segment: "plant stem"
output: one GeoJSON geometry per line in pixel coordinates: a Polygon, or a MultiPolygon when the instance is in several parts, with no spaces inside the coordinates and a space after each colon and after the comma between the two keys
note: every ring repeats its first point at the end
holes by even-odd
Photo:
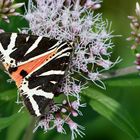
{"type": "Polygon", "coordinates": [[[104,78],[102,79],[108,79],[117,77],[122,76],[129,75],[127,74],[137,73],[138,71],[136,67],[137,66],[131,66],[129,67],[118,69],[112,72],[103,73],[104,78]]]}
{"type": "Polygon", "coordinates": [[[35,124],[35,118],[32,118],[31,122],[26,130],[22,140],[32,140],[33,138],[33,131],[35,124]]]}

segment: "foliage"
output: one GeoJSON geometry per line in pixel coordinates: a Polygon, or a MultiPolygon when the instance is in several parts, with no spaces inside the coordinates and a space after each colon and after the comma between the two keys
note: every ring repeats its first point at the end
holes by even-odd
{"type": "MultiPolygon", "coordinates": [[[[106,85],[107,89],[105,90],[100,89],[91,85],[83,91],[83,99],[87,101],[87,109],[83,111],[84,116],[77,120],[79,122],[86,126],[86,136],[82,139],[87,140],[91,139],[104,140],[126,140],[139,139],[140,125],[140,114],[139,107],[140,103],[139,101],[140,97],[139,93],[140,89],[140,79],[137,72],[137,74],[135,74],[109,79],[104,81],[106,85]],[[121,128],[124,132],[120,131],[121,128]]],[[[33,139],[36,140],[40,139],[41,140],[51,139],[52,140],[61,140],[67,137],[56,133],[56,131],[54,130],[45,134],[40,130],[33,135],[31,129],[29,134],[28,132],[28,128],[32,128],[32,123],[31,118],[28,113],[24,108],[21,113],[17,113],[21,106],[18,106],[15,104],[16,100],[16,88],[14,84],[7,83],[6,81],[9,77],[6,76],[4,72],[0,71],[0,128],[1,130],[0,135],[0,139],[9,140],[18,140],[30,138],[29,140],[33,139]]],[[[105,17],[109,18],[113,23],[113,27],[111,27],[115,29],[115,34],[123,34],[123,37],[114,39],[116,46],[112,60],[117,56],[120,55],[123,59],[122,63],[117,65],[116,68],[124,67],[132,65],[133,56],[130,52],[129,48],[130,44],[124,41],[128,34],[129,26],[127,17],[133,10],[135,6],[135,1],[128,0],[126,5],[126,1],[116,0],[106,0],[103,4],[102,11],[105,17]]],[[[7,31],[17,31],[16,27],[17,28],[23,27],[27,22],[20,18],[10,17],[11,23],[9,26],[7,23],[0,21],[0,27],[5,29],[7,31]]],[[[68,134],[67,139],[71,136],[68,134]]],[[[82,138],[76,138],[80,140],[82,138]]],[[[22,0],[19,1],[23,2],[22,0]]]]}

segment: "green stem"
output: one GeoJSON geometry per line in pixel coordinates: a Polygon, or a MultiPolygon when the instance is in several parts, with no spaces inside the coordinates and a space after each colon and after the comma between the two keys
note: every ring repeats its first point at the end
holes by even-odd
{"type": "Polygon", "coordinates": [[[33,132],[33,131],[35,124],[35,118],[32,118],[31,122],[26,130],[22,140],[33,140],[33,135],[34,137],[33,132]]]}
{"type": "Polygon", "coordinates": [[[138,71],[136,68],[136,66],[131,66],[129,67],[118,69],[112,72],[109,72],[103,73],[104,78],[102,79],[108,79],[117,77],[124,76],[130,74],[137,73],[138,71]]]}

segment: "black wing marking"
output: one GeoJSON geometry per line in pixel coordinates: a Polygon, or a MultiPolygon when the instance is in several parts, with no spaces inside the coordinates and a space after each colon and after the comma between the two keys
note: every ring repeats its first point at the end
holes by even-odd
{"type": "Polygon", "coordinates": [[[64,76],[66,70],[69,63],[69,56],[70,58],[69,53],[67,56],[58,58],[57,57],[53,59],[42,67],[33,73],[31,75],[28,80],[29,82],[29,88],[31,89],[37,87],[42,90],[48,92],[55,92],[55,87],[60,81],[64,76]],[[36,82],[37,81],[39,82],[36,82]]]}
{"type": "Polygon", "coordinates": [[[57,48],[57,53],[50,59],[37,68],[32,72],[28,74],[22,73],[22,74],[24,78],[20,87],[19,88],[20,93],[23,98],[24,101],[26,106],[31,114],[34,115],[39,116],[45,114],[45,110],[48,103],[54,96],[57,86],[60,81],[64,76],[66,70],[69,63],[70,56],[72,49],[71,43],[61,42],[54,39],[50,39],[45,37],[40,37],[31,35],[27,35],[14,33],[3,33],[1,34],[0,35],[0,58],[6,62],[3,62],[10,65],[9,72],[10,73],[17,70],[18,66],[25,64],[37,58],[55,48],[57,48]]]}
{"type": "Polygon", "coordinates": [[[29,111],[32,112],[33,112],[34,109],[34,113],[31,114],[38,116],[43,115],[46,113],[45,110],[49,101],[53,98],[57,88],[57,86],[60,81],[64,76],[66,70],[68,66],[71,52],[72,51],[72,47],[71,44],[64,44],[66,45],[62,45],[61,44],[62,48],[59,46],[58,52],[48,61],[45,62],[47,63],[41,64],[43,65],[39,68],[38,68],[33,72],[27,75],[24,79],[22,84],[20,88],[21,93],[23,96],[23,97],[27,96],[24,99],[25,104],[26,104],[29,111]],[[28,105],[29,99],[31,104],[29,107],[28,105]],[[32,93],[34,94],[31,94],[32,93]]]}
{"type": "Polygon", "coordinates": [[[0,35],[0,59],[4,61],[12,67],[19,67],[17,66],[22,65],[23,62],[26,63],[30,61],[36,57],[47,52],[49,49],[57,43],[58,43],[58,45],[62,43],[60,42],[59,44],[58,41],[54,39],[50,39],[45,37],[41,37],[32,35],[21,34],[13,33],[3,33],[1,34],[0,35]]]}

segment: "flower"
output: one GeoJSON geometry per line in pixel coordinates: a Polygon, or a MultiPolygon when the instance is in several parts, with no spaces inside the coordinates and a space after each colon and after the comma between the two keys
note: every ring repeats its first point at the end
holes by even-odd
{"type": "Polygon", "coordinates": [[[135,16],[131,16],[127,17],[131,20],[130,26],[132,30],[131,35],[129,38],[126,39],[129,41],[133,40],[134,42],[134,43],[131,47],[132,51],[133,49],[135,54],[136,52],[136,60],[135,64],[137,65],[137,69],[140,70],[140,60],[138,47],[140,44],[140,6],[138,2],[136,4],[136,8],[135,10],[136,14],[135,16]]]}
{"type": "Polygon", "coordinates": [[[10,22],[8,18],[10,16],[16,16],[21,14],[17,12],[16,13],[16,9],[17,9],[23,6],[25,4],[23,3],[18,3],[14,4],[14,0],[0,0],[0,18],[1,18],[5,21],[9,23],[10,22]]]}
{"type": "Polygon", "coordinates": [[[130,26],[132,30],[131,35],[129,38],[127,38],[128,41],[133,40],[136,42],[134,43],[136,44],[132,45],[131,49],[136,50],[138,45],[140,45],[140,33],[139,35],[140,31],[140,7],[139,3],[136,3],[136,8],[135,13],[136,11],[136,16],[128,16],[128,17],[131,21],[130,26]]]}
{"type": "Polygon", "coordinates": [[[138,2],[136,4],[136,9],[135,12],[136,10],[136,15],[140,17],[140,6],[138,2]]]}
{"type": "Polygon", "coordinates": [[[67,125],[68,124],[70,128],[72,133],[71,138],[71,140],[75,140],[73,139],[77,138],[77,134],[81,136],[82,138],[84,134],[85,135],[81,130],[84,130],[84,127],[80,126],[82,125],[79,125],[71,120],[72,119],[68,119],[67,121],[67,125]]]}
{"type": "Polygon", "coordinates": [[[0,33],[3,33],[5,31],[2,29],[0,29],[0,33]]]}
{"type": "Polygon", "coordinates": [[[76,102],[78,101],[76,101],[69,103],[65,100],[64,100],[62,105],[61,106],[60,108],[59,106],[59,110],[55,111],[54,112],[56,105],[51,103],[51,107],[50,110],[47,115],[42,117],[38,123],[35,129],[34,128],[34,132],[40,127],[44,129],[45,133],[46,132],[55,128],[56,128],[57,132],[61,133],[66,134],[66,130],[64,128],[64,124],[67,124],[69,127],[72,133],[72,135],[71,140],[74,140],[75,137],[77,137],[77,134],[81,136],[82,138],[84,134],[85,135],[82,131],[83,129],[84,131],[84,127],[81,126],[76,123],[69,117],[71,115],[66,115],[66,114],[71,112],[75,118],[76,117],[78,116],[78,111],[79,107],[85,107],[85,104],[80,105],[80,104],[76,102]],[[65,107],[65,112],[64,110],[65,107]]]}
{"type": "Polygon", "coordinates": [[[140,53],[137,53],[136,55],[136,59],[135,64],[137,65],[137,69],[140,70],[140,53]]]}
{"type": "MultiPolygon", "coordinates": [[[[111,54],[111,50],[113,46],[111,39],[113,36],[109,30],[108,32],[108,21],[103,21],[101,13],[95,15],[93,11],[100,7],[100,1],[83,0],[36,0],[36,5],[30,0],[27,12],[25,15],[25,19],[29,22],[29,29],[25,28],[20,32],[26,33],[30,32],[35,35],[48,37],[50,38],[54,38],[61,41],[67,41],[73,42],[73,50],[72,57],[69,64],[68,71],[64,78],[61,82],[57,90],[59,93],[63,93],[65,99],[60,103],[55,103],[55,100],[50,106],[47,115],[40,119],[37,128],[40,126],[42,128],[46,131],[56,128],[58,132],[62,133],[66,133],[64,128],[64,124],[68,125],[72,133],[72,140],[77,137],[77,134],[82,137],[85,134],[81,131],[85,129],[73,121],[72,117],[73,118],[83,114],[80,110],[81,107],[85,107],[86,105],[81,103],[81,98],[80,94],[82,90],[86,88],[88,81],[92,81],[96,85],[100,87],[105,89],[105,85],[101,80],[102,76],[102,72],[111,68],[115,64],[110,60],[111,54]],[[52,118],[48,118],[48,115],[54,116],[52,118]]],[[[119,59],[115,63],[119,62],[119,59]]]]}

